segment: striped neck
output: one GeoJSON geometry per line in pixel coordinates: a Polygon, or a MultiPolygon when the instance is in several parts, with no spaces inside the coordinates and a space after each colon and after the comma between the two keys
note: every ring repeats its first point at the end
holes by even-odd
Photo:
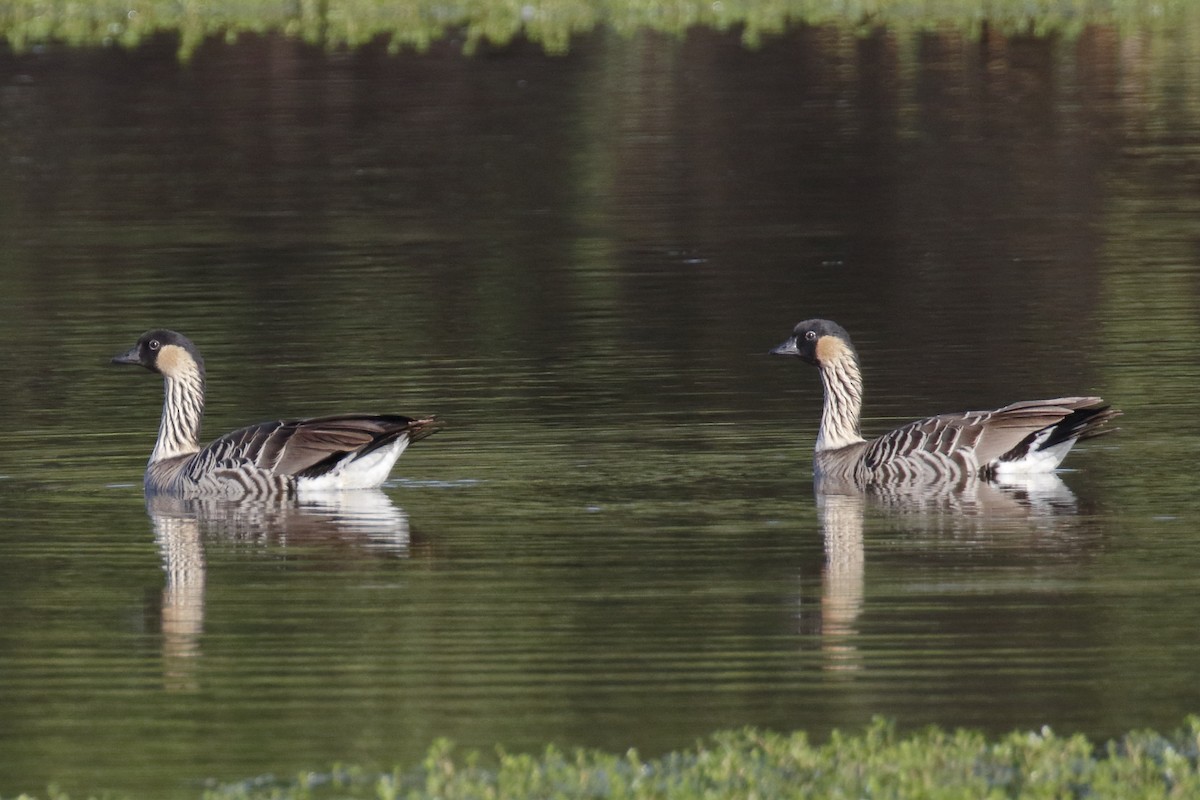
{"type": "Polygon", "coordinates": [[[838,358],[820,363],[820,373],[824,389],[824,405],[815,450],[819,452],[838,449],[865,441],[859,432],[863,384],[858,362],[852,351],[844,351],[838,358]]]}
{"type": "Polygon", "coordinates": [[[165,397],[157,442],[150,458],[149,464],[198,452],[205,391],[203,370],[190,360],[186,368],[178,369],[171,375],[164,375],[165,397]]]}

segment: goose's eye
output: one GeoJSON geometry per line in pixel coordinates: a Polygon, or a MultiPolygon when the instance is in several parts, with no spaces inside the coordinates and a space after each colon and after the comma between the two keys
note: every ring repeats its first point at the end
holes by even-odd
{"type": "Polygon", "coordinates": [[[149,348],[153,351],[157,351],[160,346],[160,342],[157,340],[151,340],[149,343],[149,348]]]}
{"type": "Polygon", "coordinates": [[[811,342],[817,340],[817,335],[815,331],[810,330],[805,333],[805,339],[811,342]]]}

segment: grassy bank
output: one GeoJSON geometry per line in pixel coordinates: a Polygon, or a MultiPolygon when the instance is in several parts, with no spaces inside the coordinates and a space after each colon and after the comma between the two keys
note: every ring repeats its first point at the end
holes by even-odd
{"type": "MultiPolygon", "coordinates": [[[[1200,717],[1191,717],[1175,733],[1133,732],[1102,745],[1082,736],[1060,737],[1050,731],[1016,732],[992,741],[977,731],[928,729],[903,735],[891,724],[878,720],[859,733],[833,733],[825,743],[813,744],[804,733],[782,735],[752,730],[719,733],[689,749],[646,760],[634,752],[615,754],[592,751],[564,752],[551,747],[540,755],[458,753],[447,743],[434,744],[423,763],[380,774],[352,767],[303,774],[286,781],[268,777],[209,787],[201,795],[206,800],[311,800],[337,798],[474,800],[482,798],[696,799],[797,798],[1087,798],[1091,799],[1200,798],[1200,717]]],[[[51,790],[47,800],[69,800],[66,795],[51,790]]]]}
{"type": "Polygon", "coordinates": [[[11,0],[0,7],[0,38],[19,52],[48,41],[77,46],[135,46],[149,37],[165,33],[177,36],[184,58],[208,38],[247,33],[280,33],[331,48],[353,47],[382,38],[394,49],[423,50],[447,36],[461,37],[463,49],[471,53],[481,42],[502,45],[521,35],[555,53],[567,51],[572,37],[602,26],[626,33],[646,29],[679,35],[696,26],[739,31],[748,45],[798,24],[851,26],[866,29],[948,26],[975,31],[984,23],[1002,30],[1055,30],[1069,34],[1091,24],[1122,26],[1179,25],[1181,15],[1195,5],[1189,0],[993,0],[982,4],[974,0],[766,0],[753,2],[698,0],[535,0],[531,2],[491,3],[431,0],[397,3],[386,0],[237,0],[195,0],[191,2],[100,0],[84,3],[59,0],[11,0]]]}

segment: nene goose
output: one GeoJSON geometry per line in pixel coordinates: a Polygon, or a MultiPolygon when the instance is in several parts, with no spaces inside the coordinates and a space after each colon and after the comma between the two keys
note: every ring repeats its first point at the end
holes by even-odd
{"type": "Polygon", "coordinates": [[[201,450],[199,439],[205,395],[204,361],[191,340],[170,330],[153,330],[142,335],[133,349],[112,359],[112,363],[139,365],[164,376],[165,397],[158,438],[145,472],[144,484],[147,494],[168,494],[188,497],[221,496],[232,498],[293,496],[301,492],[375,488],[385,480],[397,459],[409,444],[437,431],[437,418],[416,419],[394,415],[348,415],[266,422],[227,433],[201,450]]]}
{"type": "Polygon", "coordinates": [[[771,350],[772,354],[797,357],[819,368],[824,390],[824,404],[815,448],[814,471],[820,476],[852,480],[859,484],[900,482],[919,483],[958,479],[971,476],[989,479],[1054,471],[1077,441],[1113,431],[1100,427],[1120,414],[1098,397],[1071,397],[1019,402],[994,410],[943,414],[909,424],[868,441],[859,434],[863,384],[857,353],[845,329],[828,320],[815,319],[799,323],[785,342],[771,350]]]}

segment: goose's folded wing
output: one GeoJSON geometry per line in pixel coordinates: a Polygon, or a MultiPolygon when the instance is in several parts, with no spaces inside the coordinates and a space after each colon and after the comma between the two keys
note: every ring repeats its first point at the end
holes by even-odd
{"type": "Polygon", "coordinates": [[[230,459],[246,460],[263,470],[279,475],[296,475],[324,463],[336,461],[350,455],[360,456],[391,443],[402,436],[407,436],[413,441],[426,437],[437,429],[436,419],[416,419],[395,415],[344,415],[309,419],[267,422],[234,431],[213,442],[204,452],[215,462],[230,459]]]}
{"type": "Polygon", "coordinates": [[[1065,442],[1086,439],[1112,432],[1116,429],[1101,427],[1121,414],[1099,397],[1067,397],[1047,400],[1019,402],[991,412],[986,422],[985,447],[980,447],[980,463],[989,463],[995,459],[1014,460],[1023,457],[1031,450],[1047,450],[1065,442]]]}
{"type": "Polygon", "coordinates": [[[948,458],[969,467],[970,460],[980,467],[1034,442],[1034,435],[1049,428],[1055,429],[1045,438],[1036,442],[1038,448],[1046,448],[1068,439],[1096,436],[1109,431],[1097,429],[1119,414],[1098,397],[1069,397],[1044,400],[1019,402],[995,410],[940,415],[915,422],[892,431],[871,442],[864,456],[864,463],[871,468],[900,460],[948,458]]]}

